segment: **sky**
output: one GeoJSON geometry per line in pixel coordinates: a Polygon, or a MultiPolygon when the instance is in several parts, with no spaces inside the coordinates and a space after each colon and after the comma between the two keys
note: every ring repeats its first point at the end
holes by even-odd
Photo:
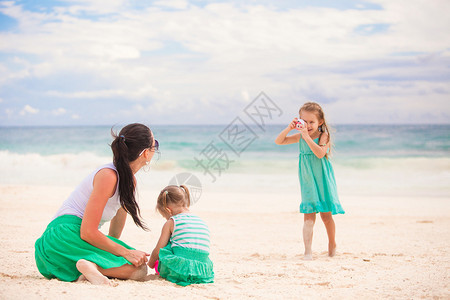
{"type": "Polygon", "coordinates": [[[304,102],[315,101],[323,106],[328,124],[405,124],[450,123],[450,0],[376,0],[372,1],[326,0],[194,1],[176,0],[156,1],[134,0],[42,0],[6,1],[0,0],[0,126],[108,125],[141,122],[148,124],[225,124],[231,122],[262,91],[283,111],[282,116],[272,122],[288,124],[304,102]]]}

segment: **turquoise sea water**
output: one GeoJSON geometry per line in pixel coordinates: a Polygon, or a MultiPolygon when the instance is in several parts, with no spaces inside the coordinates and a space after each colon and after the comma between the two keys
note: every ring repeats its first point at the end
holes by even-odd
{"type": "MultiPolygon", "coordinates": [[[[378,185],[394,191],[398,188],[407,190],[410,188],[436,191],[440,194],[447,194],[450,181],[450,125],[338,125],[333,128],[332,139],[334,146],[331,158],[338,178],[344,189],[355,191],[371,187],[371,182],[376,181],[378,185]],[[420,180],[421,176],[427,176],[425,180],[420,180]]],[[[220,174],[214,169],[209,170],[219,178],[232,174],[265,176],[264,182],[278,182],[272,176],[286,176],[295,180],[298,157],[298,145],[276,145],[273,140],[286,125],[268,125],[262,129],[252,125],[245,138],[240,141],[227,130],[227,125],[150,126],[160,144],[160,157],[152,162],[152,168],[157,172],[175,173],[183,171],[196,172],[204,176],[203,180],[212,182],[211,177],[204,169],[206,158],[215,155],[222,158],[222,169],[220,174]]],[[[112,140],[109,127],[100,126],[96,127],[0,127],[0,161],[2,168],[0,179],[3,183],[41,183],[46,181],[58,184],[59,178],[66,178],[63,174],[74,172],[74,178],[78,180],[82,173],[111,160],[111,151],[109,145],[112,140]]],[[[120,126],[113,129],[120,130],[120,126]]]]}
{"type": "MultiPolygon", "coordinates": [[[[450,125],[340,125],[333,128],[332,136],[337,158],[368,157],[444,157],[450,155],[450,125]]],[[[59,154],[87,152],[102,156],[108,156],[111,152],[108,145],[111,141],[110,127],[6,127],[0,128],[0,151],[23,154],[34,153],[45,156],[59,154]]],[[[180,162],[201,151],[212,141],[216,140],[222,146],[226,146],[219,137],[220,133],[225,129],[226,125],[190,125],[186,126],[151,126],[154,134],[161,144],[161,154],[167,156],[180,162]]],[[[256,138],[241,155],[244,159],[251,156],[260,159],[275,159],[297,154],[297,148],[293,145],[281,147],[273,143],[274,139],[285,126],[281,125],[267,125],[264,133],[256,127],[251,127],[256,134],[256,138]]],[[[115,126],[114,130],[121,128],[115,126]]]]}

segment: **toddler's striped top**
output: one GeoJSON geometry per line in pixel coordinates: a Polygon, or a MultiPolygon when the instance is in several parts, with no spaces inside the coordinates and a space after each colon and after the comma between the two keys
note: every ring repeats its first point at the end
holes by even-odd
{"type": "Polygon", "coordinates": [[[206,223],[197,216],[189,213],[182,213],[171,217],[174,222],[174,230],[171,236],[170,241],[173,247],[182,247],[186,248],[199,249],[205,251],[209,253],[210,243],[210,232],[206,223]]]}

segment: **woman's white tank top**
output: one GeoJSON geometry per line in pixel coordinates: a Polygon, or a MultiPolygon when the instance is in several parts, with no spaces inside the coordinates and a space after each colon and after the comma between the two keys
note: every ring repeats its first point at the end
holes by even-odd
{"type": "MultiPolygon", "coordinates": [[[[70,195],[64,202],[53,218],[54,219],[62,215],[74,215],[83,218],[84,212],[90,196],[93,190],[93,181],[96,174],[102,169],[106,168],[113,169],[117,174],[119,181],[119,175],[117,170],[113,163],[109,163],[100,167],[92,173],[86,177],[70,195]]],[[[106,222],[110,221],[116,214],[118,210],[121,207],[119,198],[120,200],[118,189],[118,181],[117,183],[116,189],[114,194],[108,201],[105,207],[99,224],[99,228],[106,222]]]]}

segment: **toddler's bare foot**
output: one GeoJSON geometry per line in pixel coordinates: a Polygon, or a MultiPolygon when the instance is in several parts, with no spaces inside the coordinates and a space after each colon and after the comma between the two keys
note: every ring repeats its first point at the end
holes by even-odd
{"type": "Polygon", "coordinates": [[[336,254],[336,243],[332,244],[329,244],[328,249],[328,253],[329,257],[334,257],[336,254]]]}
{"type": "Polygon", "coordinates": [[[97,267],[97,265],[89,261],[82,259],[81,258],[76,264],[77,269],[81,272],[90,283],[96,285],[111,285],[110,281],[107,277],[100,273],[100,272],[97,267]]]}
{"type": "Polygon", "coordinates": [[[87,279],[84,275],[80,275],[78,279],[77,278],[76,282],[82,282],[87,281],[87,279]]]}

